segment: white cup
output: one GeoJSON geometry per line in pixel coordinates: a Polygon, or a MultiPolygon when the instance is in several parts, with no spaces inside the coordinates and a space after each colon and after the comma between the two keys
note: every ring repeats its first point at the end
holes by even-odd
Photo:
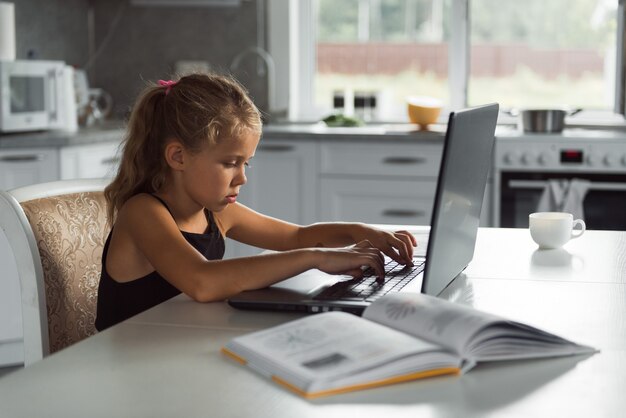
{"type": "Polygon", "coordinates": [[[573,214],[562,212],[537,212],[529,215],[529,228],[532,239],[538,244],[540,248],[552,249],[561,247],[571,239],[580,237],[586,231],[586,226],[584,221],[580,219],[573,220],[573,214]],[[577,225],[581,226],[579,230],[574,229],[577,225]]]}

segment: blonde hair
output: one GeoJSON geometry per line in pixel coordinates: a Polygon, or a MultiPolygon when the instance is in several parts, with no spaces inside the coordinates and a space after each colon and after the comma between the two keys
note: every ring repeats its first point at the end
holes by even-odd
{"type": "Polygon", "coordinates": [[[107,215],[108,221],[112,226],[117,212],[128,199],[139,193],[155,193],[164,185],[169,169],[164,157],[165,146],[170,138],[176,138],[191,152],[198,152],[208,144],[213,145],[225,139],[241,136],[246,131],[252,131],[260,134],[262,125],[260,113],[247,94],[246,90],[233,78],[214,74],[194,74],[183,77],[173,85],[159,85],[152,83],[140,95],[131,113],[126,136],[122,144],[123,148],[119,169],[111,184],[106,187],[104,193],[108,204],[107,215]]]}

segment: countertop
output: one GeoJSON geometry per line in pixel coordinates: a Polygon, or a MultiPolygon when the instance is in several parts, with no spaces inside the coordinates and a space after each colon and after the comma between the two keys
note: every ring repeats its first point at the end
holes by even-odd
{"type": "Polygon", "coordinates": [[[30,132],[0,135],[0,150],[4,149],[27,148],[50,148],[101,143],[115,141],[121,141],[125,132],[125,124],[121,121],[113,121],[87,128],[81,128],[77,132],[55,131],[30,132]]]}
{"type": "Polygon", "coordinates": [[[444,138],[445,134],[446,126],[439,124],[431,125],[429,130],[419,130],[418,125],[408,124],[374,124],[357,127],[328,127],[322,123],[308,124],[301,124],[295,123],[291,124],[266,125],[263,130],[263,137],[274,139],[320,139],[345,140],[375,140],[379,141],[383,135],[388,140],[406,142],[432,142],[439,143],[444,138]]]}
{"type": "MultiPolygon", "coordinates": [[[[164,416],[285,417],[450,417],[623,417],[626,406],[623,390],[626,385],[626,258],[626,232],[590,231],[557,250],[537,250],[526,229],[479,228],[474,259],[467,268],[440,296],[445,299],[537,327],[600,350],[595,355],[536,360],[495,362],[478,366],[462,376],[447,376],[404,383],[308,401],[293,394],[268,379],[241,366],[220,354],[220,348],[235,337],[302,317],[297,313],[236,310],[225,303],[197,303],[181,295],[23,369],[0,378],[0,408],[3,416],[22,417],[50,416],[89,417],[129,416],[142,417],[164,416]]],[[[419,227],[404,225],[390,228],[419,232],[419,227]]]]}
{"type": "MultiPolygon", "coordinates": [[[[293,124],[271,124],[263,127],[263,137],[270,139],[300,140],[321,139],[346,140],[352,141],[357,140],[367,141],[372,140],[379,141],[383,135],[386,140],[397,142],[414,142],[414,141],[439,143],[445,134],[445,125],[434,125],[430,131],[419,131],[416,125],[406,124],[389,124],[371,125],[360,127],[328,127],[322,124],[305,123],[293,124]]],[[[0,135],[0,149],[43,147],[59,147],[115,141],[121,141],[125,133],[125,124],[121,121],[112,121],[104,124],[88,128],[83,128],[75,132],[54,131],[7,134],[0,135]]]]}
{"type": "MultiPolygon", "coordinates": [[[[422,143],[440,143],[445,135],[446,126],[442,124],[435,124],[427,131],[420,130],[414,124],[375,124],[358,127],[328,127],[320,123],[293,123],[291,124],[270,124],[263,127],[263,138],[281,140],[322,140],[345,141],[380,141],[383,136],[387,142],[422,143]]],[[[125,134],[125,123],[121,121],[109,121],[103,124],[88,128],[82,128],[75,132],[51,131],[0,135],[0,149],[32,148],[36,147],[47,148],[92,144],[122,140],[125,134]]],[[[577,128],[567,129],[558,134],[532,134],[524,133],[511,126],[502,125],[497,127],[496,134],[497,140],[517,140],[521,138],[537,140],[558,139],[576,141],[597,139],[614,140],[626,140],[626,131],[617,129],[589,129],[577,128]]]]}

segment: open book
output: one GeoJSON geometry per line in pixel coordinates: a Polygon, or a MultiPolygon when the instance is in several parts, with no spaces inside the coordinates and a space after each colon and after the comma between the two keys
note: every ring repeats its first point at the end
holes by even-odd
{"type": "Polygon", "coordinates": [[[537,358],[592,353],[597,351],[590,347],[577,344],[533,327],[430,296],[414,293],[398,293],[382,297],[367,308],[361,317],[341,312],[329,312],[310,316],[233,339],[222,349],[223,353],[304,397],[313,398],[392,383],[445,374],[460,374],[470,369],[478,362],[537,358]]]}

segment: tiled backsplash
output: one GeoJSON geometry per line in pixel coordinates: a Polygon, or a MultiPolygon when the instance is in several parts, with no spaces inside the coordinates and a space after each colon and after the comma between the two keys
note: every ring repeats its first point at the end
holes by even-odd
{"type": "MultiPolygon", "coordinates": [[[[115,103],[114,114],[119,117],[126,114],[145,81],[171,77],[176,61],[194,60],[208,62],[213,70],[226,73],[234,56],[245,48],[256,45],[256,0],[244,1],[237,7],[142,7],[131,5],[129,0],[93,0],[95,16],[95,34],[96,48],[101,45],[119,12],[121,16],[89,72],[91,86],[103,88],[112,95],[115,103]]],[[[61,60],[81,68],[89,61],[88,30],[88,18],[89,2],[84,0],[15,0],[16,15],[17,59],[26,59],[31,52],[38,59],[50,59],[61,60]]],[[[265,81],[253,71],[240,71],[236,76],[249,90],[258,106],[266,108],[265,81]]]]}

